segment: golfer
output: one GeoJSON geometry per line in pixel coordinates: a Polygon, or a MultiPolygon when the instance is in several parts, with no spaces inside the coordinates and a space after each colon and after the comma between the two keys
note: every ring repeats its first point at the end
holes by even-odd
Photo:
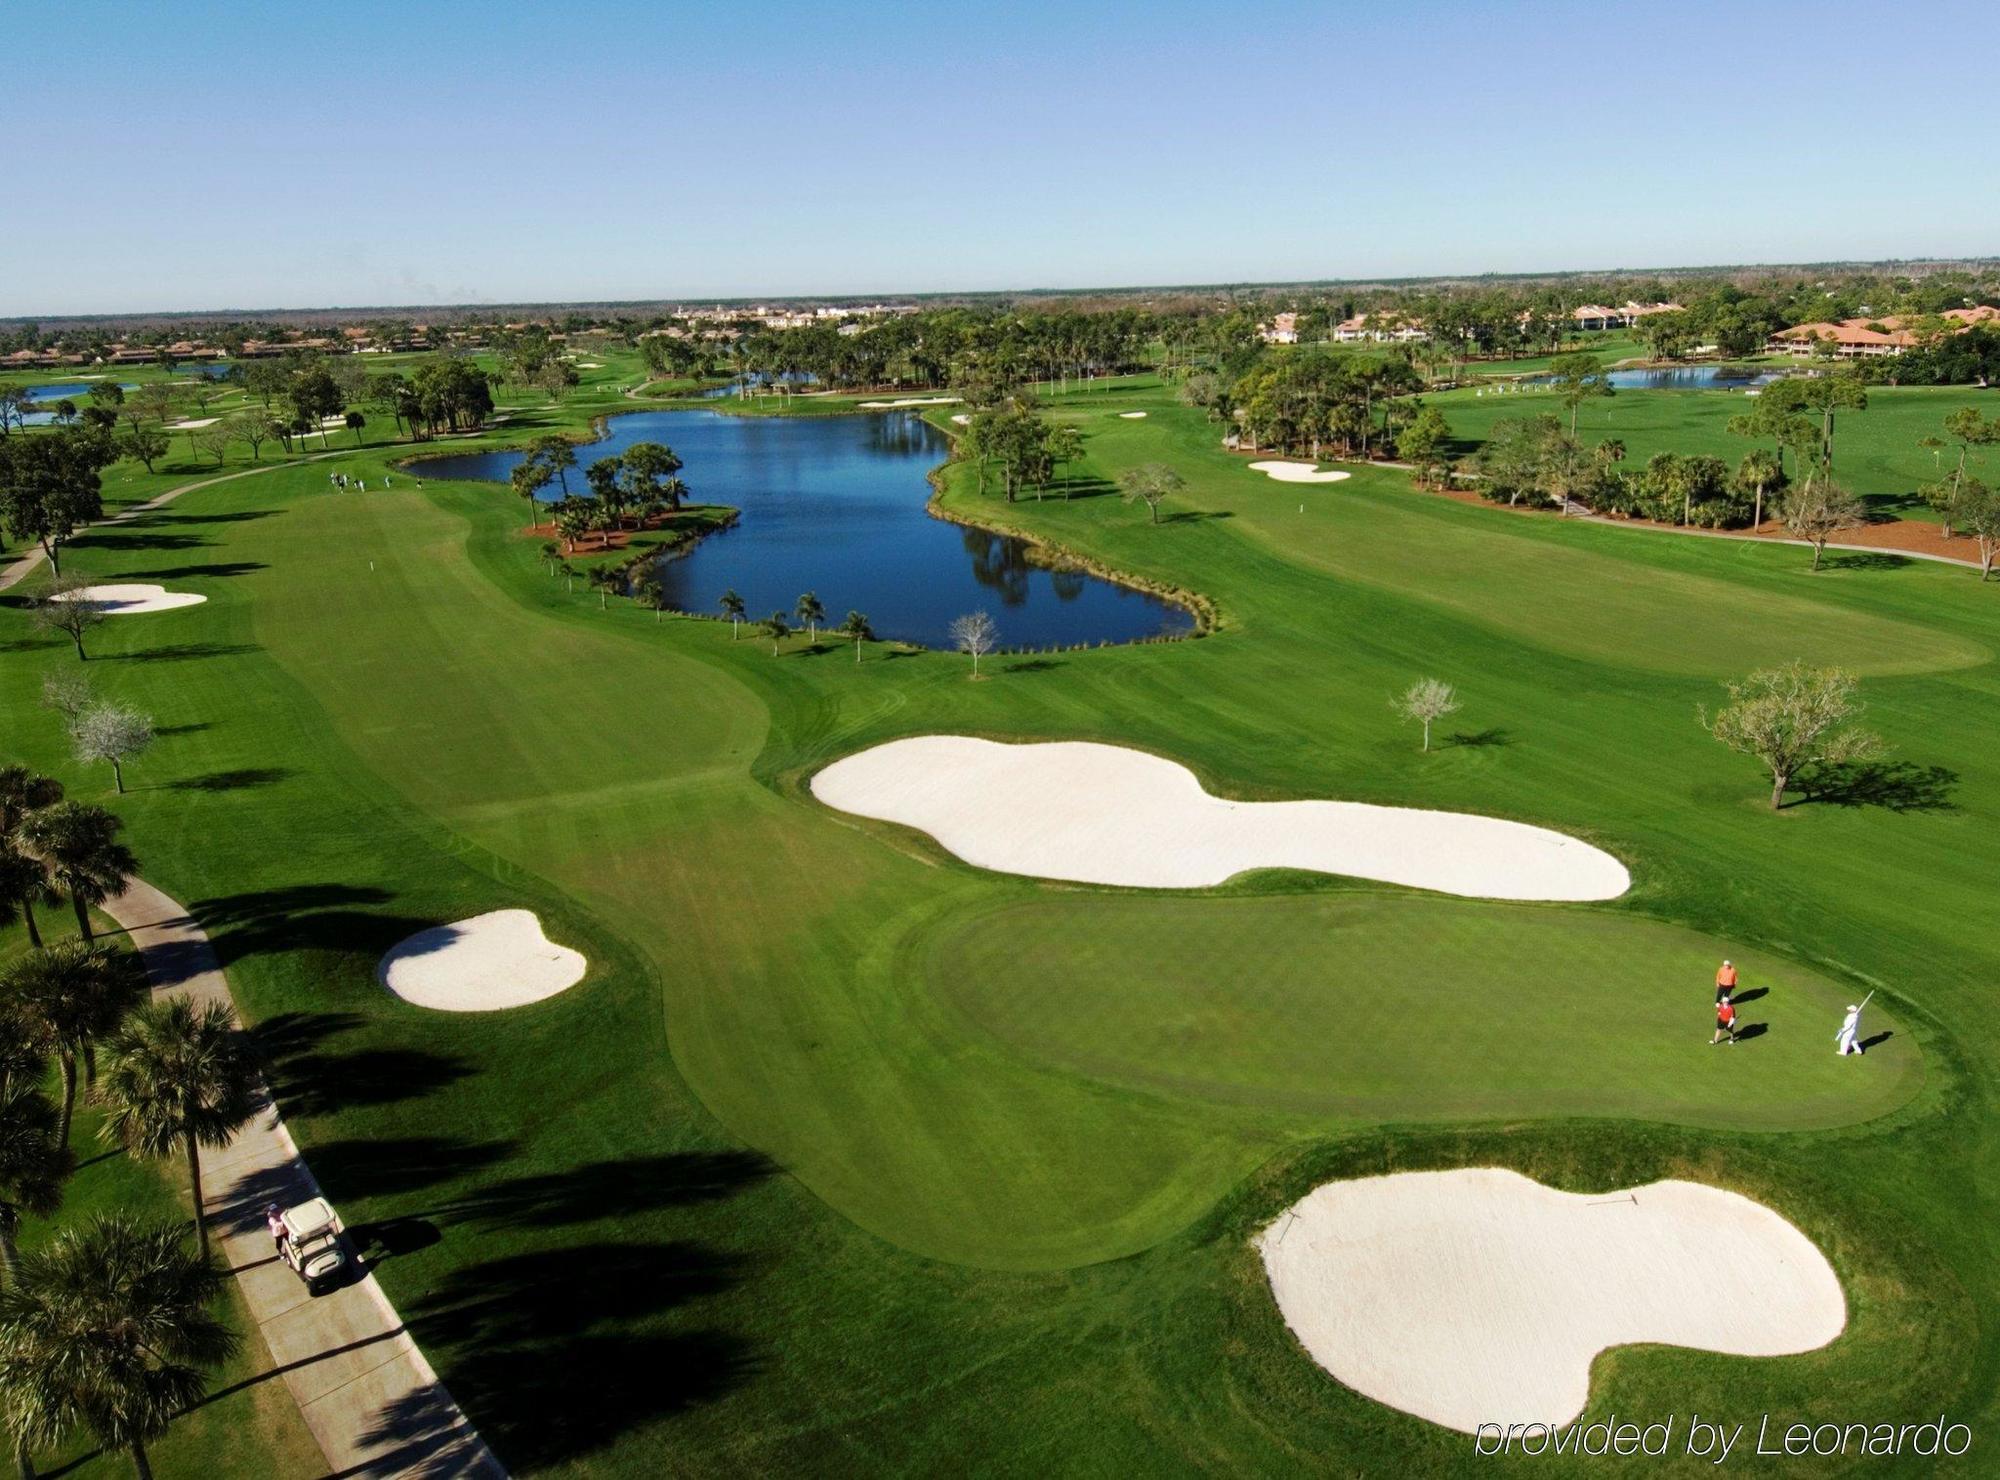
{"type": "Polygon", "coordinates": [[[1731,960],[1724,959],[1716,974],[1716,1000],[1718,1004],[1735,992],[1737,985],[1737,971],[1731,960]]]}
{"type": "Polygon", "coordinates": [[[1838,1055],[1861,1054],[1865,1052],[1859,1041],[1861,1009],[1858,1005],[1850,1004],[1847,1008],[1845,1017],[1836,1037],[1836,1050],[1838,1055]]]}
{"type": "Polygon", "coordinates": [[[1716,1028],[1710,1044],[1726,1041],[1733,1046],[1736,1039],[1736,1010],[1728,995],[1723,995],[1716,1004],[1716,1028]]]}

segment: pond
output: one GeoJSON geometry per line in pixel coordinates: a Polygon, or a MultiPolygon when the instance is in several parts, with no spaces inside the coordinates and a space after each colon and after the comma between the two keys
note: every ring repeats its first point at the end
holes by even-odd
{"type": "MultiPolygon", "coordinates": [[[[1738,390],[1760,388],[1785,377],[1785,370],[1733,365],[1688,366],[1613,370],[1607,374],[1613,389],[1707,389],[1738,390]]],[[[1554,383],[1552,376],[1536,376],[1524,379],[1524,384],[1542,386],[1554,383]]]]}
{"type": "MultiPolygon", "coordinates": [[[[54,421],[54,403],[68,398],[80,409],[86,404],[94,381],[74,381],[24,387],[30,404],[47,404],[50,409],[27,412],[21,417],[24,425],[47,425],[54,421]]],[[[121,383],[121,388],[128,392],[137,388],[133,383],[121,383]]]]}
{"type": "MultiPolygon", "coordinates": [[[[607,438],[578,450],[580,466],[644,440],[668,443],[685,462],[683,474],[696,501],[738,507],[741,522],[659,567],[669,604],[679,610],[713,615],[725,589],[741,593],[754,619],[792,607],[803,591],[815,591],[836,623],[850,608],[867,614],[878,636],[936,647],[949,645],[948,626],[958,616],[983,609],[995,618],[1003,648],[1044,648],[1187,633],[1194,625],[1188,612],[1154,597],[1078,571],[1051,571],[1035,563],[1027,543],[931,518],[925,474],[949,454],[945,436],[912,412],[816,417],[745,416],[700,410],[630,412],[610,419],[607,438]]],[[[417,476],[504,482],[521,459],[520,452],[496,451],[425,458],[410,466],[417,476]]],[[[569,475],[571,490],[585,490],[580,468],[569,475]]]]}

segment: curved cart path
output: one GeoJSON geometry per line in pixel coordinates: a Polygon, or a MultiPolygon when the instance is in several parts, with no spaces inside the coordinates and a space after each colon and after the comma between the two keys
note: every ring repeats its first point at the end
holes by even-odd
{"type": "MultiPolygon", "coordinates": [[[[505,1471],[434,1373],[371,1273],[315,1300],[273,1252],[261,1209],[270,1201],[291,1204],[319,1194],[318,1185],[268,1098],[254,1119],[226,1148],[205,1157],[206,1207],[218,1251],[231,1268],[260,1333],[334,1477],[479,1476],[505,1480],[505,1471]]],[[[157,991],[234,1004],[209,938],[181,905],[135,876],[101,908],[132,938],[157,991]]]]}

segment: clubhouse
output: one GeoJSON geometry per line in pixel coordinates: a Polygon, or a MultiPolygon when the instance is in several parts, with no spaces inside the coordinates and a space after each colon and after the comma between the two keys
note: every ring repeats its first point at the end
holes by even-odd
{"type": "Polygon", "coordinates": [[[1406,343],[1426,340],[1430,337],[1420,321],[1392,315],[1363,313],[1337,323],[1333,332],[1334,339],[1342,343],[1365,341],[1384,343],[1406,343]]]}
{"type": "MultiPolygon", "coordinates": [[[[1905,319],[1893,316],[1879,319],[1853,319],[1808,323],[1783,330],[1772,336],[1766,345],[1768,352],[1808,356],[1822,343],[1832,343],[1836,356],[1851,359],[1900,355],[1920,341],[1905,319]]],[[[1968,309],[1952,309],[1938,315],[1946,333],[1956,333],[1978,325],[2000,325],[2000,309],[1982,305],[1968,309]]]]}
{"type": "Polygon", "coordinates": [[[1628,301],[1620,308],[1594,304],[1583,305],[1572,310],[1571,317],[1577,331],[1594,332],[1630,327],[1641,319],[1655,314],[1680,311],[1683,306],[1673,302],[1658,302],[1647,304],[1628,301]]]}

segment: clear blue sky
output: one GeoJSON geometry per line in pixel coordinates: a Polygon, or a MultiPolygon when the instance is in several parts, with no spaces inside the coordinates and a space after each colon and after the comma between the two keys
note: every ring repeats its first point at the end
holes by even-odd
{"type": "Polygon", "coordinates": [[[573,2],[99,3],[9,9],[0,132],[8,144],[0,238],[0,314],[1183,283],[1732,262],[2000,253],[2000,169],[1988,107],[2000,7],[1991,0],[1518,3],[1015,3],[1011,5],[573,2]]]}

